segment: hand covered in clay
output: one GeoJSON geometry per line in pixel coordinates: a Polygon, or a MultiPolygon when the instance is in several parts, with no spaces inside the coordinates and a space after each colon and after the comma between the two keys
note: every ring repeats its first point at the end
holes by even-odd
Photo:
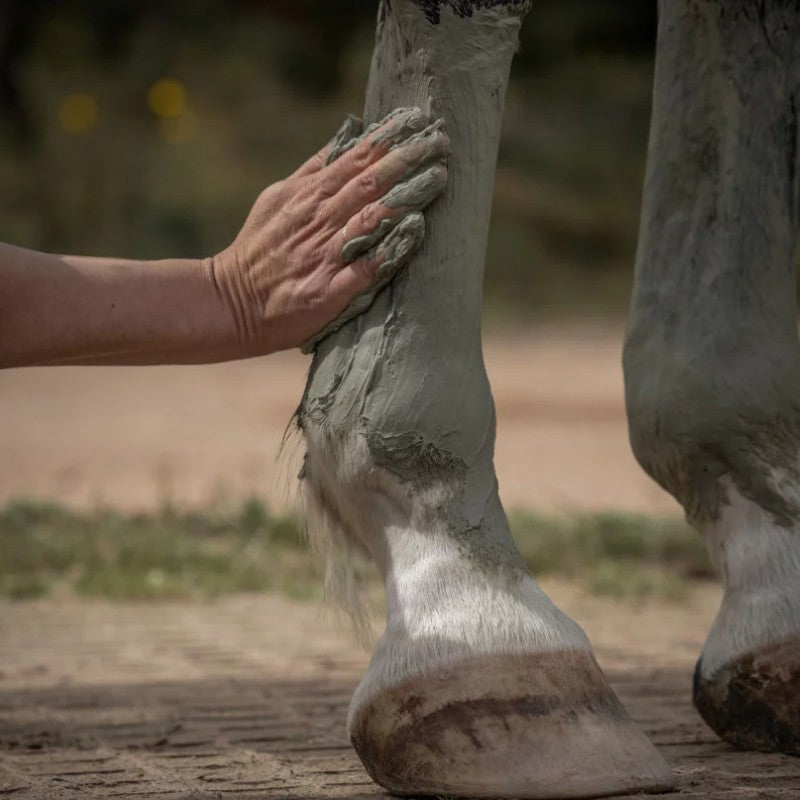
{"type": "Polygon", "coordinates": [[[363,132],[360,120],[348,118],[332,142],[285,180],[267,188],[257,200],[235,242],[212,260],[215,285],[231,309],[240,339],[255,352],[269,352],[301,346],[309,352],[319,340],[368,307],[374,297],[421,244],[425,229],[421,211],[444,191],[449,140],[442,131],[443,120],[432,121],[418,109],[399,109],[363,132]]]}

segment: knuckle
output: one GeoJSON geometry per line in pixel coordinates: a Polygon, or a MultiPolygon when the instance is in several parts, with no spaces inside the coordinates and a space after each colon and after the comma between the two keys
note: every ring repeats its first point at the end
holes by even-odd
{"type": "Polygon", "coordinates": [[[306,177],[300,178],[290,178],[282,180],[279,184],[273,185],[278,187],[277,197],[283,204],[282,208],[291,205],[296,205],[308,193],[312,180],[306,177]]]}
{"type": "Polygon", "coordinates": [[[324,179],[319,179],[315,181],[310,195],[318,202],[330,199],[336,195],[340,188],[342,181],[332,175],[324,179]]]}
{"type": "Polygon", "coordinates": [[[351,159],[355,166],[360,167],[364,167],[370,163],[372,155],[372,148],[371,143],[367,140],[362,140],[355,145],[352,149],[351,159]]]}
{"type": "Polygon", "coordinates": [[[261,191],[256,200],[255,204],[258,208],[271,206],[280,201],[286,192],[286,184],[285,180],[281,180],[266,187],[261,191]]]}
{"type": "Polygon", "coordinates": [[[373,196],[379,191],[379,182],[377,174],[373,169],[361,175],[358,180],[359,189],[361,193],[367,196],[373,196]]]}
{"type": "Polygon", "coordinates": [[[326,184],[319,187],[316,193],[316,198],[318,202],[323,202],[331,199],[335,197],[339,190],[339,185],[330,185],[326,184]]]}
{"type": "Polygon", "coordinates": [[[298,208],[293,206],[284,206],[280,212],[280,227],[289,235],[296,233],[304,228],[304,220],[298,208]]]}
{"type": "Polygon", "coordinates": [[[375,204],[370,204],[363,208],[360,213],[360,225],[364,231],[370,231],[376,228],[380,223],[380,214],[379,210],[375,204]]]}
{"type": "Polygon", "coordinates": [[[433,143],[433,149],[435,154],[441,157],[448,155],[450,148],[450,139],[445,133],[441,131],[437,133],[433,143]]]}
{"type": "Polygon", "coordinates": [[[327,157],[327,148],[324,150],[319,152],[311,158],[311,167],[314,171],[318,171],[322,169],[325,165],[325,161],[327,157]]]}
{"type": "Polygon", "coordinates": [[[282,179],[264,188],[260,195],[260,199],[267,198],[275,195],[279,195],[285,192],[287,183],[287,179],[282,179]]]}

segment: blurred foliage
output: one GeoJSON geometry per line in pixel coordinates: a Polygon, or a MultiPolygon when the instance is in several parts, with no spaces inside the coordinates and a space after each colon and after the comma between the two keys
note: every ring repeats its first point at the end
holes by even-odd
{"type": "MultiPolygon", "coordinates": [[[[40,249],[148,258],[210,254],[230,242],[262,186],[283,177],[327,141],[347,112],[361,109],[371,53],[376,0],[29,0],[4,0],[0,29],[0,239],[40,249]]],[[[599,312],[625,305],[631,277],[648,122],[656,7],[654,0],[562,0],[536,3],[522,30],[522,48],[512,72],[501,148],[486,283],[489,314],[512,318],[550,311],[599,312]]]]}
{"type": "Polygon", "coordinates": [[[0,513],[0,595],[19,600],[48,593],[53,588],[66,588],[85,595],[115,599],[205,597],[244,591],[279,590],[291,595],[314,596],[321,592],[321,577],[303,549],[296,519],[271,515],[258,500],[247,500],[237,507],[188,513],[166,508],[156,514],[127,515],[109,510],[80,514],[56,505],[21,501],[9,504],[0,513]]]}
{"type": "MultiPolygon", "coordinates": [[[[251,498],[238,505],[186,513],[167,508],[155,514],[128,515],[108,510],[78,513],[53,504],[19,501],[0,509],[0,598],[25,599],[63,590],[115,599],[205,597],[244,591],[279,591],[299,599],[320,599],[323,573],[306,549],[296,518],[272,515],[260,501],[251,498]]],[[[701,538],[679,520],[610,513],[555,517],[519,511],[509,515],[514,539],[534,576],[560,575],[581,582],[589,591],[637,601],[650,596],[679,600],[692,580],[713,575],[701,538]]],[[[374,582],[375,569],[359,567],[359,573],[374,582]]]]}
{"type": "Polygon", "coordinates": [[[705,546],[697,533],[682,520],[669,518],[662,519],[633,514],[606,512],[557,518],[524,511],[511,513],[509,521],[517,544],[529,568],[534,575],[556,574],[582,581],[594,593],[633,599],[655,596],[676,599],[682,596],[691,580],[712,578],[714,574],[705,546]]]}

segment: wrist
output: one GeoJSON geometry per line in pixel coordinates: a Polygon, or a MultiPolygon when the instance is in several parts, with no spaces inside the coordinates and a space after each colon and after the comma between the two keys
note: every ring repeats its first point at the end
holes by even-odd
{"type": "Polygon", "coordinates": [[[236,352],[235,358],[245,358],[271,353],[263,321],[263,312],[260,307],[257,294],[246,279],[247,272],[235,246],[230,246],[211,257],[203,260],[201,264],[208,281],[212,286],[224,319],[231,346],[236,352]]]}

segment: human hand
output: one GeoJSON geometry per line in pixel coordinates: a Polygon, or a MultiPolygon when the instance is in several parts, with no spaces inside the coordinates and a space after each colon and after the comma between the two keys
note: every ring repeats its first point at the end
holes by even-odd
{"type": "Polygon", "coordinates": [[[214,285],[233,316],[239,339],[246,354],[266,353],[301,346],[307,353],[320,339],[369,306],[376,292],[386,284],[419,246],[425,233],[421,211],[446,188],[449,141],[441,129],[443,120],[432,121],[418,109],[399,109],[361,134],[361,122],[351,116],[329,144],[286,179],[267,188],[257,200],[234,243],[210,261],[214,285]]]}

